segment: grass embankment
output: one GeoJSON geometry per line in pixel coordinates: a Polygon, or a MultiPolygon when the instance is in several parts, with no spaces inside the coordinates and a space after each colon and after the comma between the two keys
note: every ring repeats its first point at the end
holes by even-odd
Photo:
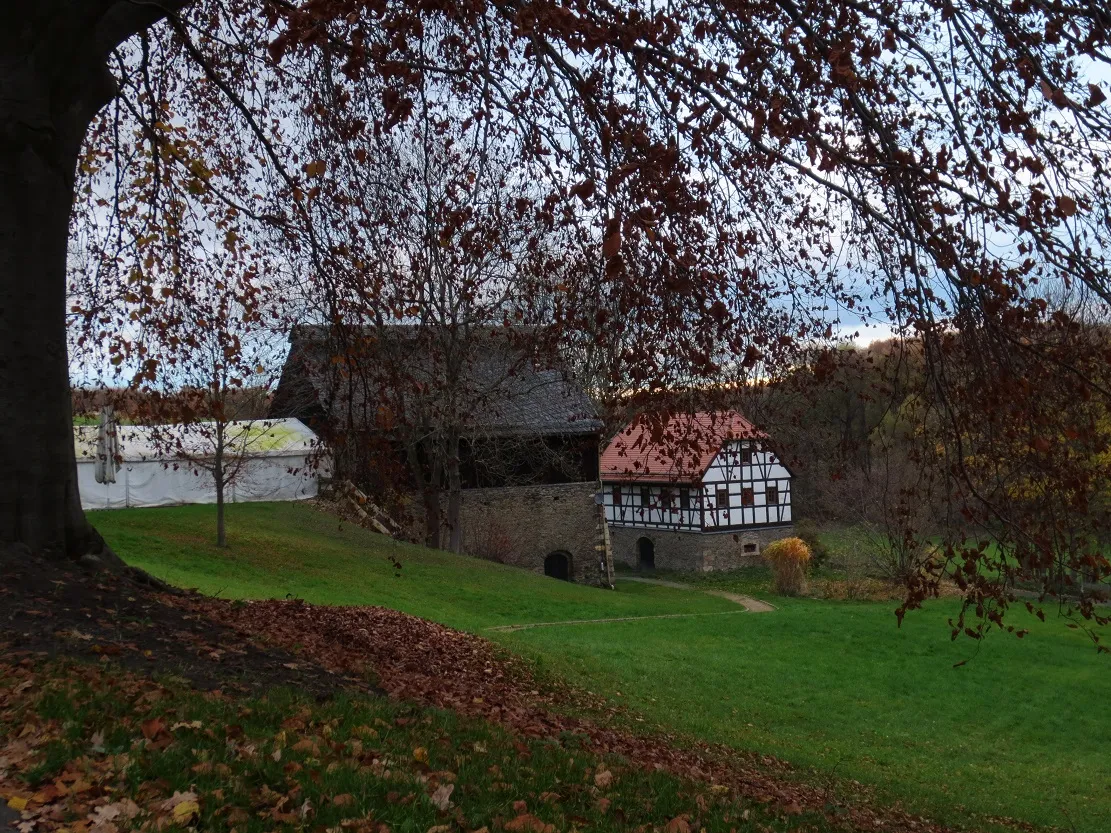
{"type": "Polygon", "coordinates": [[[381,605],[471,631],[506,624],[678,613],[734,612],[737,606],[701,593],[642,586],[620,593],[603,593],[593,588],[551,580],[514,568],[398,542],[297,504],[240,504],[228,506],[229,549],[216,548],[213,506],[192,506],[89,513],[91,519],[117,552],[126,560],[171,583],[221,597],[249,599],[297,597],[314,603],[345,605],[381,605]]]}
{"type": "MultiPolygon", "coordinates": [[[[897,628],[891,603],[839,602],[772,597],[765,573],[757,572],[709,580],[774,602],[777,612],[561,627],[489,634],[547,669],[630,707],[652,722],[683,733],[783,757],[801,766],[875,785],[883,796],[945,821],[987,828],[986,817],[1003,816],[1097,833],[1111,813],[1111,763],[1107,754],[1111,669],[1083,637],[1055,619],[1042,624],[1016,612],[1031,633],[1022,641],[999,633],[982,643],[950,642],[946,618],[956,610],[954,601],[935,602],[897,628]]],[[[250,505],[229,508],[230,550],[213,547],[211,507],[100,513],[94,520],[111,544],[128,560],[174,583],[243,598],[297,596],[316,603],[382,604],[469,630],[522,622],[730,610],[729,602],[696,593],[622,582],[617,593],[579,587],[494,565],[401,545],[298,506],[250,505]],[[402,561],[401,578],[395,577],[389,557],[402,561]]]]}
{"type": "Polygon", "coordinates": [[[101,667],[58,663],[33,668],[0,664],[0,795],[12,810],[28,813],[27,828],[108,831],[129,829],[227,831],[246,833],[283,829],[341,830],[359,833],[449,833],[485,829],[523,833],[552,833],[574,829],[626,831],[675,821],[674,831],[698,829],[750,831],[829,830],[821,817],[793,816],[736,798],[727,790],[603,758],[575,748],[575,742],[525,741],[482,721],[378,698],[343,696],[321,705],[286,691],[244,700],[197,694],[170,680],[160,684],[101,667]]]}

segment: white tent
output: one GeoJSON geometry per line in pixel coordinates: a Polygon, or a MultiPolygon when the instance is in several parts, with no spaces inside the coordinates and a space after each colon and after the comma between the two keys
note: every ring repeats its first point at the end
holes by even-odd
{"type": "MultiPolygon", "coordinates": [[[[193,462],[212,457],[212,444],[203,427],[182,425],[144,426],[119,426],[117,430],[122,463],[114,482],[100,483],[96,480],[98,426],[74,426],[79,488],[83,509],[161,506],[216,502],[215,483],[211,472],[193,462]]],[[[230,423],[227,432],[236,449],[246,449],[244,463],[224,491],[226,502],[300,500],[317,495],[319,443],[315,434],[297,418],[230,423]]]]}

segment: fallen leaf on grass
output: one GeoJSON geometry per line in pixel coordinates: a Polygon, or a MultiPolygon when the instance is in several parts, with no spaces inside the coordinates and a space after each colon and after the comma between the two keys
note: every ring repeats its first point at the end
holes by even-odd
{"type": "Polygon", "coordinates": [[[176,823],[184,825],[190,822],[199,815],[199,804],[195,801],[184,801],[174,807],[172,814],[173,819],[176,823]]]}
{"type": "Polygon", "coordinates": [[[248,812],[244,809],[239,807],[234,807],[228,813],[227,820],[230,825],[246,824],[251,818],[248,812]]]}
{"type": "Polygon", "coordinates": [[[355,801],[353,794],[340,794],[332,797],[332,803],[336,806],[343,807],[352,805],[355,801]]]}
{"type": "Polygon", "coordinates": [[[104,805],[94,809],[93,813],[89,814],[88,819],[93,823],[94,828],[106,826],[120,816],[121,812],[119,808],[112,805],[104,805]]]}
{"type": "Polygon", "coordinates": [[[445,812],[451,804],[450,797],[454,789],[454,784],[442,784],[433,792],[430,798],[433,805],[438,809],[445,812]]]}
{"type": "Polygon", "coordinates": [[[672,819],[664,828],[665,833],[690,833],[691,830],[688,818],[685,814],[672,819]]]}
{"type": "Polygon", "coordinates": [[[169,811],[173,821],[178,824],[186,825],[198,816],[200,809],[197,795],[191,791],[185,792],[175,791],[172,796],[160,805],[162,810],[169,811]]]}
{"type": "MultiPolygon", "coordinates": [[[[533,815],[529,814],[521,814],[504,825],[505,829],[511,833],[554,833],[556,826],[544,822],[533,815]]],[[[685,833],[689,833],[689,829],[685,833]]]]}
{"type": "Polygon", "coordinates": [[[308,752],[312,755],[315,756],[319,755],[319,747],[312,740],[306,739],[302,739],[291,747],[294,752],[308,752]]]}
{"type": "Polygon", "coordinates": [[[128,797],[119,801],[96,807],[88,818],[95,824],[115,821],[116,819],[131,820],[138,816],[140,812],[140,807],[128,797]]]}
{"type": "Polygon", "coordinates": [[[451,833],[453,828],[449,825],[437,825],[430,828],[426,833],[451,833]]]}
{"type": "Polygon", "coordinates": [[[147,740],[152,740],[165,729],[165,724],[159,717],[143,722],[140,727],[143,735],[147,740]]]}
{"type": "Polygon", "coordinates": [[[68,792],[63,785],[57,784],[48,784],[33,795],[31,800],[38,804],[43,805],[48,804],[60,797],[65,795],[68,792]]]}
{"type": "Polygon", "coordinates": [[[610,786],[613,780],[613,774],[608,770],[601,770],[595,774],[594,779],[595,785],[599,788],[604,789],[610,786]]]}
{"type": "Polygon", "coordinates": [[[9,798],[7,803],[10,808],[19,812],[21,812],[26,809],[28,802],[27,798],[12,796],[14,797],[9,798]]]}

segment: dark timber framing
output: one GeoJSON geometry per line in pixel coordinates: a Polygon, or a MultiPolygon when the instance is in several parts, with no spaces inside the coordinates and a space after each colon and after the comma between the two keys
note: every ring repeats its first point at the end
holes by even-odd
{"type": "Polygon", "coordinates": [[[650,529],[711,533],[788,526],[792,524],[791,501],[791,472],[765,443],[754,440],[730,440],[725,442],[704,472],[688,480],[665,483],[638,481],[635,476],[625,479],[608,479],[603,482],[603,503],[608,521],[611,525],[650,529]],[[718,505],[718,489],[726,491],[728,498],[725,507],[718,505]],[[775,503],[767,504],[768,487],[772,487],[777,498],[775,503]],[[744,492],[750,488],[753,500],[749,506],[743,503],[744,492]],[[680,496],[687,490],[689,497],[686,509],[680,496]]]}

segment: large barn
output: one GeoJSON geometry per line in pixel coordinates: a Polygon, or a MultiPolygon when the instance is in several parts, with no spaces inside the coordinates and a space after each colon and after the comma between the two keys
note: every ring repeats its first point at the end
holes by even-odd
{"type": "Polygon", "coordinates": [[[659,568],[701,571],[728,569],[754,562],[766,543],[792,534],[791,472],[771,447],[770,437],[733,410],[673,415],[665,420],[641,417],[616,435],[601,456],[603,503],[610,530],[613,561],[644,569],[659,568]]]}
{"type": "MultiPolygon", "coordinates": [[[[344,344],[329,327],[301,326],[292,330],[290,351],[270,413],[304,420],[330,445],[338,474],[374,493],[391,474],[402,485],[412,480],[413,462],[422,452],[412,448],[412,436],[443,431],[446,426],[460,435],[461,526],[464,551],[567,580],[609,586],[613,572],[604,547],[605,520],[596,502],[599,442],[602,425],[587,394],[570,381],[564,369],[527,353],[528,340],[506,328],[486,328],[470,333],[457,356],[434,329],[394,326],[343,333],[344,344]]],[[[413,513],[426,512],[418,498],[411,503],[413,513]]]]}

